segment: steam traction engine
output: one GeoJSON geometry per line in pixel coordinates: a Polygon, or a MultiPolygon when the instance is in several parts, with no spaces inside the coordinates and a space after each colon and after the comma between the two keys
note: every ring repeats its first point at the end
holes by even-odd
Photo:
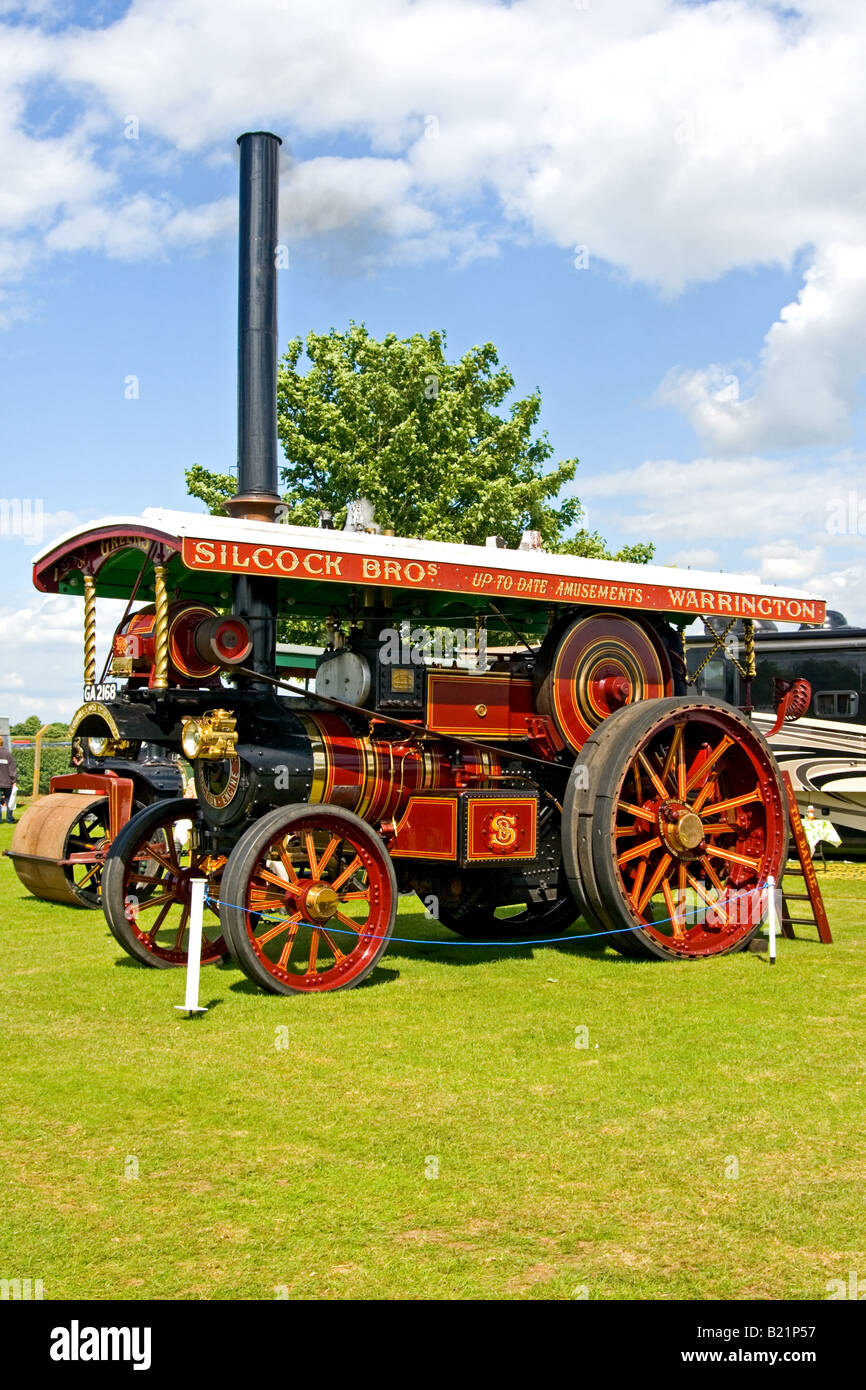
{"type": "Polygon", "coordinates": [[[197,799],[156,803],[135,815],[113,843],[103,875],[104,910],[114,936],[133,957],[158,967],[185,963],[191,877],[206,876],[209,886],[203,962],[233,957],[254,982],[279,994],[346,988],[363,981],[388,945],[400,890],[434,897],[442,924],[465,936],[494,939],[557,935],[579,916],[626,955],[677,959],[716,955],[743,948],[760,924],[767,875],[779,875],[788,852],[785,801],[769,747],[745,715],[728,704],[689,695],[680,633],[700,613],[736,619],[821,624],[824,602],[741,579],[498,548],[427,542],[368,532],[292,527],[277,521],[275,245],[278,139],[265,133],[241,136],[239,415],[239,486],[228,517],[158,511],[98,523],[53,545],[34,564],[39,589],[84,596],[86,698],[71,723],[73,735],[104,739],[108,750],[141,740],[184,754],[194,768],[197,799]],[[283,614],[317,617],[330,632],[313,696],[293,692],[275,676],[276,622],[283,614]],[[485,632],[488,626],[518,639],[483,669],[460,660],[432,662],[423,658],[425,629],[485,632]],[[126,599],[107,670],[97,674],[92,637],[96,596],[126,599]]]}

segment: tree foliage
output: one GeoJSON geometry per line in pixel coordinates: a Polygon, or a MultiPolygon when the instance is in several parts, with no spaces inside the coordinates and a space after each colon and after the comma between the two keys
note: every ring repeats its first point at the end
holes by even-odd
{"type": "MultiPolygon", "coordinates": [[[[10,726],[10,735],[17,737],[35,737],[44,722],[36,715],[32,715],[20,722],[10,726]]],[[[68,724],[61,722],[48,723],[44,737],[46,741],[68,738],[68,724]]]]}
{"type": "MultiPolygon", "coordinates": [[[[548,466],[555,452],[546,432],[538,430],[541,402],[539,390],[506,406],[515,381],[491,343],[474,347],[455,362],[447,361],[445,332],[373,339],[363,324],[350,323],[346,332],[313,333],[290,341],[278,375],[278,432],[287,460],[281,469],[282,493],[292,524],[316,525],[320,511],[330,511],[337,527],[343,526],[348,502],[363,496],[373,504],[377,523],[399,535],[481,544],[493,533],[515,547],[526,529],[540,531],[543,548],[577,555],[645,561],[652,557],[652,545],[628,546],[612,557],[599,534],[578,528],[583,514],[576,496],[558,500],[565,485],[574,479],[578,460],[571,457],[548,466]],[[299,370],[305,353],[310,367],[299,370]]],[[[194,466],[186,473],[189,491],[217,513],[236,488],[236,478],[194,466]]]]}

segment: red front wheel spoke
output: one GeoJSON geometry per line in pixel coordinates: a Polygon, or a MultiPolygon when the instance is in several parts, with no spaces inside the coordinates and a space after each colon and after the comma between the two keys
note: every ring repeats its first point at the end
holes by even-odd
{"type": "Polygon", "coordinates": [[[290,944],[294,939],[298,925],[302,919],[301,913],[297,913],[292,916],[284,919],[263,933],[255,936],[260,948],[290,928],[294,928],[290,934],[290,944]]]}
{"type": "Polygon", "coordinates": [[[300,915],[297,919],[293,919],[290,925],[289,935],[279,957],[279,964],[284,970],[288,964],[297,934],[300,923],[300,915]]]}
{"type": "Polygon", "coordinates": [[[334,955],[337,964],[345,958],[345,953],[336,944],[331,936],[324,927],[321,927],[321,934],[334,955]]]}
{"type": "Polygon", "coordinates": [[[333,915],[354,933],[359,936],[362,934],[362,926],[358,923],[354,921],[342,912],[338,911],[333,915]]]}
{"type": "Polygon", "coordinates": [[[311,931],[308,965],[305,975],[309,976],[314,974],[316,970],[316,964],[318,952],[319,938],[319,931],[315,929],[311,931]]]}
{"type": "Polygon", "coordinates": [[[148,846],[144,852],[136,856],[137,862],[147,863],[154,859],[159,864],[170,874],[174,874],[178,872],[178,866],[176,860],[166,857],[162,852],[154,850],[152,846],[148,846]]]}
{"type": "Polygon", "coordinates": [[[317,871],[317,877],[322,878],[326,868],[341,842],[341,837],[332,837],[329,843],[323,852],[318,864],[317,871]]]}
{"type": "Polygon", "coordinates": [[[315,879],[319,877],[319,871],[313,837],[311,831],[304,831],[304,842],[311,875],[315,879]]]}
{"type": "Polygon", "coordinates": [[[275,873],[265,868],[260,868],[258,872],[258,878],[269,884],[277,887],[283,891],[297,896],[298,889],[297,880],[294,882],[285,880],[275,873]]]}
{"type": "Polygon", "coordinates": [[[340,874],[331,883],[331,888],[336,892],[340,889],[345,882],[362,866],[361,856],[356,854],[352,860],[340,874]]]}

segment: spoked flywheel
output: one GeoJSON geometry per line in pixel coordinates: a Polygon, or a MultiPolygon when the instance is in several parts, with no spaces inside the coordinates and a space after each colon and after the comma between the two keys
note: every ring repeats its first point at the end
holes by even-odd
{"type": "Polygon", "coordinates": [[[270,992],[285,994],[325,992],[357,986],[372,970],[388,945],[397,911],[397,883],[391,860],[380,837],[356,815],[340,807],[297,804],[274,809],[255,822],[241,837],[230,856],[220,891],[222,925],[232,954],[249,978],[270,992]]]}
{"type": "Polygon", "coordinates": [[[160,968],[187,966],[192,879],[207,879],[201,954],[201,965],[219,962],[227,956],[217,911],[218,889],[225,858],[211,855],[201,846],[201,815],[194,800],[182,798],[154,803],[132,818],[116,838],[106,861],[103,877],[103,907],[108,924],[117,941],[135,960],[160,968]]]}
{"type": "Polygon", "coordinates": [[[787,821],[784,796],[770,749],[762,737],[737,710],[721,702],[678,697],[625,708],[612,716],[589,738],[572,772],[564,806],[563,853],[569,879],[602,928],[617,933],[610,942],[625,954],[673,958],[696,958],[741,950],[760,926],[765,908],[767,875],[778,881],[787,856],[787,821]]]}

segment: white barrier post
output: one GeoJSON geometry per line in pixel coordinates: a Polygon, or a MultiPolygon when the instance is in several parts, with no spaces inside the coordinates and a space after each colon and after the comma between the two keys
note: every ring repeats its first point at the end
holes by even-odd
{"type": "Polygon", "coordinates": [[[205,1007],[198,1004],[203,926],[204,900],[207,880],[202,878],[190,880],[191,899],[188,938],[188,957],[186,975],[185,1003],[173,1007],[191,1014],[207,1011],[205,1007]]]}
{"type": "Polygon", "coordinates": [[[773,875],[769,875],[767,880],[768,896],[769,956],[770,965],[776,965],[776,941],[777,923],[775,889],[775,879],[773,875]]]}

